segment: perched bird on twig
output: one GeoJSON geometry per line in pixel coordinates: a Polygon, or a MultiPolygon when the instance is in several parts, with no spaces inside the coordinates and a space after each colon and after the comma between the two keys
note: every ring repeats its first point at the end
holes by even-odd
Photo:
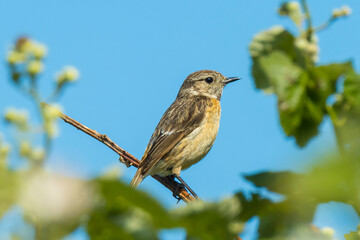
{"type": "Polygon", "coordinates": [[[180,177],[180,171],[186,169],[198,162],[209,152],[216,138],[218,131],[221,113],[220,101],[223,89],[227,84],[241,79],[237,77],[225,77],[218,72],[209,70],[202,70],[190,74],[185,80],[179,91],[176,99],[163,115],[150,140],[143,156],[139,167],[134,177],[131,182],[131,186],[136,187],[141,183],[146,176],[151,175],[167,176],[172,175],[178,179],[196,197],[196,195],[180,177]]]}

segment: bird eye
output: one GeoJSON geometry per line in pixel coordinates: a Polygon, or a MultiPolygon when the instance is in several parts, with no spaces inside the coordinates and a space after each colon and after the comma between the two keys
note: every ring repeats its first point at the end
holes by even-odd
{"type": "Polygon", "coordinates": [[[211,77],[209,77],[205,79],[205,82],[209,84],[211,84],[213,82],[213,78],[211,77]]]}

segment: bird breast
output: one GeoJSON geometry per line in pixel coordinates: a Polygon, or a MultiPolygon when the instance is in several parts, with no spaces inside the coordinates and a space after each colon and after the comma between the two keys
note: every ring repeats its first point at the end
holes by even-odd
{"type": "Polygon", "coordinates": [[[216,138],[218,132],[220,120],[221,112],[220,102],[216,99],[210,97],[206,109],[206,116],[201,124],[187,136],[178,143],[174,148],[171,155],[176,156],[177,160],[175,166],[175,167],[180,166],[182,171],[183,170],[188,168],[192,165],[196,163],[206,156],[206,155],[210,150],[216,138]]]}

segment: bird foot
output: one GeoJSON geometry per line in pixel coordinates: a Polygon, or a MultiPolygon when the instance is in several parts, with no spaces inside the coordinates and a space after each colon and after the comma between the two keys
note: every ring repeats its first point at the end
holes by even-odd
{"type": "Polygon", "coordinates": [[[177,204],[180,202],[181,198],[179,195],[179,193],[185,189],[187,188],[181,183],[177,183],[176,181],[177,185],[175,191],[173,193],[174,199],[175,197],[178,201],[177,200],[177,204]]]}
{"type": "Polygon", "coordinates": [[[190,192],[195,199],[200,199],[197,195],[189,186],[180,176],[175,175],[171,176],[179,180],[181,185],[190,192]]]}

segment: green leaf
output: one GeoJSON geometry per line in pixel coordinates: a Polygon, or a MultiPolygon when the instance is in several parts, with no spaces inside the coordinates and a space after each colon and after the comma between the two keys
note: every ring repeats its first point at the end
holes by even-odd
{"type": "Polygon", "coordinates": [[[88,232],[92,239],[158,239],[157,234],[158,229],[168,227],[174,227],[174,222],[165,209],[154,199],[145,193],[140,191],[137,191],[119,181],[99,179],[93,182],[97,185],[102,196],[102,200],[96,209],[91,213],[87,228],[88,232]]]}
{"type": "Polygon", "coordinates": [[[329,157],[323,166],[314,169],[309,173],[300,187],[303,196],[311,196],[310,200],[315,203],[322,203],[332,201],[342,202],[344,203],[351,204],[358,213],[360,213],[360,190],[357,179],[360,173],[360,169],[358,166],[358,160],[355,156],[350,158],[343,157],[331,158],[329,157]]]}
{"type": "Polygon", "coordinates": [[[5,165],[0,165],[0,199],[1,199],[0,204],[0,218],[8,211],[11,206],[17,203],[16,194],[17,196],[18,182],[18,176],[17,172],[10,170],[5,167],[5,165]]]}
{"type": "Polygon", "coordinates": [[[176,218],[180,225],[186,229],[190,239],[194,239],[211,240],[216,239],[233,240],[243,228],[243,222],[238,220],[240,211],[240,203],[237,198],[229,198],[217,203],[208,203],[200,201],[191,202],[191,203],[183,207],[175,209],[171,213],[176,218]]]}
{"type": "Polygon", "coordinates": [[[301,174],[288,171],[285,171],[281,172],[263,172],[250,175],[244,175],[247,180],[252,182],[255,186],[259,187],[263,187],[269,190],[270,191],[282,194],[289,194],[294,192],[294,188],[299,185],[299,182],[301,182],[304,176],[303,175],[305,174],[301,174]]]}
{"type": "MultiPolygon", "coordinates": [[[[336,91],[336,84],[339,77],[351,71],[352,67],[351,62],[328,64],[330,65],[315,66],[309,48],[315,44],[302,37],[295,38],[292,34],[280,27],[274,27],[271,29],[260,33],[255,36],[249,47],[253,62],[252,69],[252,73],[257,88],[262,89],[268,92],[272,92],[277,95],[280,120],[282,126],[287,136],[294,136],[298,145],[301,147],[305,146],[312,138],[318,134],[318,128],[321,123],[326,112],[326,104],[328,97],[336,91]]],[[[346,83],[349,86],[343,94],[349,94],[349,100],[355,102],[360,103],[360,94],[358,94],[359,84],[356,75],[349,75],[346,83]]],[[[297,3],[292,2],[282,4],[280,12],[291,17],[298,11],[293,5],[297,3]]]]}
{"type": "Polygon", "coordinates": [[[255,82],[257,88],[265,90],[271,90],[271,85],[268,77],[260,65],[259,61],[262,56],[266,56],[274,51],[279,51],[290,56],[291,60],[296,58],[296,52],[294,46],[294,38],[292,34],[285,30],[281,27],[274,27],[258,34],[254,37],[249,47],[250,53],[253,60],[252,70],[252,74],[254,78],[255,82]]]}
{"type": "Polygon", "coordinates": [[[345,77],[343,94],[339,96],[336,102],[334,103],[333,108],[335,111],[335,116],[332,116],[336,132],[338,143],[345,150],[350,153],[360,156],[360,128],[359,124],[360,120],[360,75],[356,74],[354,70],[348,72],[345,77]]]}
{"type": "Polygon", "coordinates": [[[252,194],[252,198],[246,198],[241,192],[237,195],[241,201],[243,209],[240,216],[241,219],[247,220],[254,216],[260,217],[259,234],[261,238],[269,238],[285,236],[296,229],[300,226],[310,226],[317,206],[318,204],[332,201],[341,202],[353,206],[356,211],[360,214],[360,188],[358,182],[358,177],[360,174],[358,159],[355,155],[354,157],[323,157],[322,163],[319,167],[315,167],[307,173],[300,174],[289,172],[264,172],[246,176],[246,179],[254,183],[257,187],[266,188],[271,191],[283,194],[285,199],[279,202],[272,202],[258,194],[252,194]]]}
{"type": "MultiPolygon", "coordinates": [[[[250,198],[246,198],[241,192],[236,195],[240,198],[243,210],[240,215],[240,220],[247,220],[255,216],[259,217],[260,222],[258,231],[259,233],[260,239],[279,239],[273,237],[281,237],[285,236],[296,229],[300,226],[310,226],[316,206],[314,205],[307,205],[306,202],[298,201],[294,198],[289,199],[279,202],[273,202],[256,193],[252,194],[250,198]]],[[[285,237],[286,240],[291,238],[285,237]]]]}
{"type": "MultiPolygon", "coordinates": [[[[301,114],[301,118],[300,122],[298,126],[293,128],[289,135],[293,135],[296,139],[296,143],[301,147],[305,146],[309,141],[311,139],[318,134],[318,127],[322,121],[324,114],[324,109],[320,106],[313,102],[308,98],[304,98],[303,103],[298,113],[301,114]]],[[[288,117],[280,111],[280,118],[284,127],[286,121],[288,121],[288,117]]]]}
{"type": "Polygon", "coordinates": [[[272,86],[270,83],[270,82],[269,78],[263,70],[260,63],[259,59],[262,59],[260,58],[256,58],[253,60],[252,69],[252,74],[255,81],[256,87],[256,88],[264,90],[264,91],[272,93],[273,92],[272,87],[272,86]]]}
{"type": "Polygon", "coordinates": [[[171,226],[171,220],[167,212],[158,201],[153,198],[146,193],[141,191],[137,191],[121,182],[112,180],[99,180],[99,184],[101,188],[104,197],[107,203],[114,207],[115,207],[119,204],[125,207],[136,207],[153,216],[154,224],[160,226],[171,226]]]}
{"type": "Polygon", "coordinates": [[[355,209],[360,211],[360,200],[357,195],[360,191],[360,187],[357,186],[357,178],[360,174],[360,168],[353,167],[357,165],[357,158],[342,158],[326,157],[324,163],[321,167],[313,168],[310,172],[301,174],[286,171],[284,172],[264,172],[246,176],[246,179],[252,182],[258,187],[264,187],[273,192],[283,194],[289,198],[297,198],[311,196],[308,200],[314,204],[332,201],[337,201],[345,203],[349,203],[353,205],[355,209]]]}
{"type": "MultiPolygon", "coordinates": [[[[275,92],[278,96],[280,100],[285,100],[294,94],[289,93],[289,90],[294,90],[293,86],[297,86],[299,84],[298,80],[303,72],[301,68],[292,62],[290,58],[285,54],[279,51],[275,51],[260,58],[259,61],[261,67],[268,77],[272,86],[274,87],[275,92]]],[[[291,106],[292,107],[297,105],[300,97],[296,95],[297,99],[292,99],[291,106]]]]}
{"type": "Polygon", "coordinates": [[[145,193],[131,188],[123,183],[113,180],[98,179],[94,181],[97,185],[102,196],[97,207],[91,214],[87,226],[87,231],[92,239],[154,239],[158,239],[158,232],[165,228],[175,228],[180,227],[184,228],[187,232],[189,239],[233,239],[242,229],[244,223],[237,219],[240,212],[240,204],[236,198],[226,199],[218,203],[207,203],[200,201],[193,202],[185,206],[169,211],[165,209],[154,199],[145,193]]]}
{"type": "MultiPolygon", "coordinates": [[[[328,97],[336,91],[336,83],[340,76],[345,75],[352,67],[350,62],[343,63],[337,63],[308,68],[306,90],[301,111],[301,123],[289,132],[285,131],[289,135],[294,135],[299,146],[305,146],[309,140],[318,134],[318,128],[322,121],[326,110],[326,104],[328,97]]],[[[286,115],[282,117],[282,113],[280,113],[280,118],[283,119],[282,123],[284,127],[284,121],[288,121],[286,115]]]]}
{"type": "Polygon", "coordinates": [[[275,94],[278,96],[278,106],[281,124],[287,136],[294,136],[299,146],[304,146],[308,141],[310,139],[317,134],[317,126],[321,123],[323,115],[323,109],[320,108],[307,97],[307,86],[310,80],[308,75],[298,65],[294,64],[288,56],[280,52],[276,51],[259,59],[260,65],[263,70],[268,77],[275,94]]]}
{"type": "Polygon", "coordinates": [[[346,62],[344,63],[335,63],[327,65],[323,65],[309,68],[309,76],[311,80],[308,87],[308,95],[311,101],[319,105],[323,108],[325,105],[328,98],[331,94],[335,93],[336,89],[336,83],[340,76],[344,76],[347,73],[352,70],[352,62],[346,62]]]}
{"type": "MultiPolygon", "coordinates": [[[[79,227],[80,227],[81,222],[81,218],[73,218],[66,222],[50,223],[44,225],[34,226],[35,227],[37,232],[39,232],[39,236],[41,236],[45,239],[61,239],[68,235],[78,228],[79,227]]],[[[34,225],[34,222],[30,222],[33,223],[34,225]]]]}
{"type": "Polygon", "coordinates": [[[360,106],[360,74],[355,73],[354,71],[349,71],[349,73],[345,76],[344,87],[344,96],[349,103],[354,106],[360,106]]]}
{"type": "Polygon", "coordinates": [[[255,58],[266,55],[275,51],[280,51],[287,54],[293,58],[296,56],[295,50],[293,45],[295,40],[294,36],[283,28],[279,26],[276,26],[268,30],[260,33],[255,36],[250,44],[249,48],[250,52],[252,58],[255,58]]]}
{"type": "Polygon", "coordinates": [[[290,17],[297,26],[297,27],[301,27],[301,26],[303,19],[303,14],[301,10],[301,8],[298,2],[285,2],[280,6],[279,11],[278,11],[281,16],[286,16],[290,17]]]}
{"type": "MultiPolygon", "coordinates": [[[[326,65],[322,65],[314,67],[311,68],[310,71],[314,71],[315,76],[314,77],[318,79],[322,78],[327,81],[328,81],[333,84],[334,84],[339,77],[347,73],[353,69],[352,66],[352,62],[348,61],[349,62],[339,63],[334,63],[326,65]]],[[[331,89],[334,90],[336,89],[331,89]]]]}
{"type": "Polygon", "coordinates": [[[124,240],[147,239],[153,240],[157,239],[156,232],[149,223],[146,219],[147,218],[143,219],[144,216],[138,215],[130,211],[129,212],[123,211],[118,211],[110,209],[106,209],[98,209],[92,212],[89,220],[87,224],[87,231],[91,239],[105,240],[120,239],[124,240]]]}
{"type": "Polygon", "coordinates": [[[345,234],[345,239],[348,240],[360,240],[360,231],[356,231],[356,232],[353,231],[348,234],[345,234]]]}
{"type": "Polygon", "coordinates": [[[241,203],[242,209],[241,213],[239,217],[241,221],[247,221],[251,219],[251,218],[255,216],[259,216],[267,214],[267,213],[274,203],[268,199],[265,198],[259,194],[255,193],[251,194],[251,196],[250,197],[246,197],[242,192],[240,192],[235,195],[239,198],[239,199],[241,203]]]}
{"type": "Polygon", "coordinates": [[[287,136],[294,136],[298,145],[302,147],[306,145],[308,141],[318,134],[318,128],[326,111],[326,102],[329,96],[335,92],[336,88],[336,82],[339,77],[347,73],[351,68],[350,62],[311,67],[306,71],[296,64],[285,54],[279,51],[275,51],[267,55],[260,57],[257,61],[257,66],[262,69],[262,72],[266,77],[274,92],[278,97],[278,106],[281,124],[287,136]]]}

